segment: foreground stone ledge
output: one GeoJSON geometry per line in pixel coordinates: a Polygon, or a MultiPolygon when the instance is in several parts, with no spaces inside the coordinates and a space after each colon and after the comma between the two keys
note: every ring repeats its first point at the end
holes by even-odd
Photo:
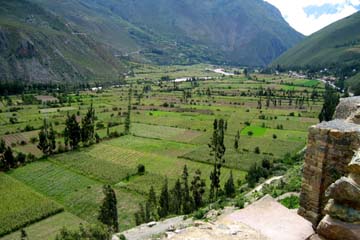
{"type": "Polygon", "coordinates": [[[328,215],[326,215],[323,220],[319,224],[317,229],[317,233],[328,240],[360,240],[360,225],[356,224],[346,223],[331,217],[328,215]]]}

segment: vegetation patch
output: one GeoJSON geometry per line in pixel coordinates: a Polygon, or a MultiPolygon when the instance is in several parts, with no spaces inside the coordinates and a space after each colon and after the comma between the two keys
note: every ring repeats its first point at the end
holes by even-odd
{"type": "Polygon", "coordinates": [[[1,201],[0,208],[0,236],[2,236],[13,231],[53,215],[64,210],[60,205],[37,193],[30,188],[8,176],[6,174],[0,173],[0,197],[1,201]]]}

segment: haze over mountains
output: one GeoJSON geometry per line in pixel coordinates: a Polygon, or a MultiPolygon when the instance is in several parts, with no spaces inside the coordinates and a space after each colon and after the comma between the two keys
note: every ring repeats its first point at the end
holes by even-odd
{"type": "Polygon", "coordinates": [[[189,64],[201,62],[220,64],[256,66],[265,66],[285,51],[302,40],[303,36],[289,26],[275,7],[261,0],[207,0],[203,1],[185,0],[181,1],[175,0],[70,0],[29,0],[9,1],[1,0],[1,55],[0,67],[6,79],[27,79],[31,81],[39,81],[51,78],[56,82],[80,77],[84,79],[107,72],[114,75],[119,74],[124,57],[131,60],[159,64],[189,64]],[[19,56],[17,49],[22,49],[31,55],[19,56]],[[15,40],[10,43],[10,38],[15,40]]]}

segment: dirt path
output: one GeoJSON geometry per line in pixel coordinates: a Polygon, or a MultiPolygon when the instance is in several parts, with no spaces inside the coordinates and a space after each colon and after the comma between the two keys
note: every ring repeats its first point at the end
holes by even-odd
{"type": "Polygon", "coordinates": [[[267,180],[263,183],[253,189],[253,190],[246,194],[246,197],[248,197],[255,192],[257,192],[261,191],[264,185],[266,184],[270,184],[274,181],[282,179],[285,176],[277,176],[273,177],[267,180]]]}
{"type": "Polygon", "coordinates": [[[124,234],[123,235],[129,240],[140,240],[149,239],[154,235],[160,234],[165,232],[171,227],[175,227],[175,228],[181,225],[186,226],[190,225],[193,221],[194,220],[190,219],[184,220],[184,216],[180,216],[178,217],[172,218],[161,222],[157,222],[155,226],[149,227],[148,224],[144,224],[137,227],[121,233],[116,235],[124,234]]]}

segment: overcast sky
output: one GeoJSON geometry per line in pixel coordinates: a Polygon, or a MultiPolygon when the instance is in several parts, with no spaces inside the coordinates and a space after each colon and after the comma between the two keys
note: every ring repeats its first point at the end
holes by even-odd
{"type": "Polygon", "coordinates": [[[282,13],[284,17],[293,28],[305,35],[309,35],[334,22],[338,20],[348,16],[354,13],[360,9],[360,0],[264,0],[270,3],[277,7],[282,13]]]}

